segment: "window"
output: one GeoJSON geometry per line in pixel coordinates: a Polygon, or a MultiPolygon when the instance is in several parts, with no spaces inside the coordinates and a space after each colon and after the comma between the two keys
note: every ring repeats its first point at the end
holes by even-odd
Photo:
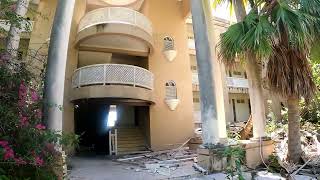
{"type": "Polygon", "coordinates": [[[191,70],[196,71],[197,71],[197,66],[192,65],[191,68],[191,70]]]}
{"type": "Polygon", "coordinates": [[[174,50],[175,49],[174,44],[174,39],[168,36],[167,35],[164,39],[164,51],[170,50],[174,50]]]}
{"type": "Polygon", "coordinates": [[[109,110],[109,111],[107,119],[107,125],[108,129],[110,127],[114,127],[116,123],[117,119],[117,106],[115,105],[110,105],[109,110]]]}
{"type": "Polygon", "coordinates": [[[200,101],[200,99],[198,98],[193,98],[193,102],[195,103],[199,103],[200,101]]]}
{"type": "Polygon", "coordinates": [[[245,102],[245,100],[243,99],[237,99],[237,103],[242,104],[246,103],[245,102]]]}
{"type": "Polygon", "coordinates": [[[242,74],[242,73],[238,71],[234,71],[233,74],[239,76],[243,75],[242,74]]]}
{"type": "Polygon", "coordinates": [[[176,85],[174,81],[170,81],[166,83],[166,99],[168,100],[173,99],[177,99],[177,90],[176,85]]]}

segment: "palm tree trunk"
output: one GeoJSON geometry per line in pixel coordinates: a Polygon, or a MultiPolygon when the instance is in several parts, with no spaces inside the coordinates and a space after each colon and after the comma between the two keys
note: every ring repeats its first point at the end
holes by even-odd
{"type": "MultiPolygon", "coordinates": [[[[261,69],[254,54],[250,53],[248,53],[246,64],[246,71],[248,76],[249,84],[249,92],[251,108],[253,124],[253,137],[256,139],[266,136],[265,131],[266,120],[264,98],[262,85],[261,80],[261,69]]],[[[246,12],[243,0],[234,0],[234,6],[236,17],[238,22],[243,21],[246,15],[246,12]]]]}
{"type": "MultiPolygon", "coordinates": [[[[7,39],[6,50],[11,56],[11,57],[13,60],[17,60],[18,51],[20,42],[20,37],[22,30],[22,28],[16,26],[16,24],[11,24],[7,39]]],[[[25,16],[28,10],[29,2],[29,0],[18,0],[16,4],[16,9],[15,11],[16,15],[23,17],[25,16]]],[[[26,22],[20,22],[22,27],[26,22]]]]}
{"type": "Polygon", "coordinates": [[[300,137],[301,137],[300,130],[299,111],[299,98],[292,96],[290,97],[289,97],[287,101],[288,103],[288,159],[293,162],[295,163],[299,162],[300,159],[302,154],[301,142],[300,137]]]}

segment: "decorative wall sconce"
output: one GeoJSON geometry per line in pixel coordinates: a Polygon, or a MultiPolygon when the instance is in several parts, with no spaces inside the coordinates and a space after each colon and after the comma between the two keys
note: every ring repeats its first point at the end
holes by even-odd
{"type": "Polygon", "coordinates": [[[172,61],[176,58],[177,54],[177,52],[175,48],[174,39],[171,37],[167,36],[163,39],[164,41],[164,46],[163,53],[167,60],[171,62],[172,61]]]}
{"type": "Polygon", "coordinates": [[[180,101],[177,96],[177,90],[176,83],[173,81],[168,81],[166,84],[166,95],[165,102],[168,106],[171,111],[174,111],[177,107],[180,101]]]}

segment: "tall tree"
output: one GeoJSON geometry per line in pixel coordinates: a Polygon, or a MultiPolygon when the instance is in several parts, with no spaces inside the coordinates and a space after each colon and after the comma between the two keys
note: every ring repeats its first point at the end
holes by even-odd
{"type": "MultiPolygon", "coordinates": [[[[255,57],[254,52],[250,51],[250,50],[243,54],[243,59],[246,59],[246,69],[247,75],[249,82],[249,94],[250,98],[251,108],[253,123],[253,136],[257,139],[262,138],[266,136],[265,132],[266,118],[264,98],[262,83],[261,78],[261,66],[259,60],[255,57]]],[[[246,4],[250,3],[250,4],[254,3],[249,0],[214,0],[214,7],[226,3],[230,4],[230,8],[235,10],[236,18],[238,22],[242,22],[247,14],[246,9],[246,4]]],[[[221,50],[219,55],[221,59],[223,59],[226,65],[231,65],[235,63],[235,56],[230,56],[228,47],[230,45],[226,43],[221,43],[220,46],[221,50]]],[[[235,37],[240,35],[239,32],[233,32],[235,37]]]]}
{"type": "Polygon", "coordinates": [[[227,31],[221,35],[221,43],[220,48],[222,57],[227,60],[233,60],[238,57],[247,57],[248,52],[257,60],[263,61],[264,60],[268,62],[267,74],[269,89],[287,99],[289,115],[288,119],[289,123],[288,142],[288,159],[293,162],[298,162],[301,156],[300,128],[299,123],[299,100],[302,96],[307,100],[311,98],[316,89],[315,84],[313,83],[311,71],[308,60],[310,50],[316,38],[320,23],[319,19],[320,3],[318,0],[297,0],[293,1],[283,0],[274,0],[270,1],[265,1],[262,8],[258,8],[259,4],[254,4],[250,12],[243,21],[229,27],[227,31]]]}
{"type": "MultiPolygon", "coordinates": [[[[23,24],[27,24],[27,22],[21,22],[20,26],[16,26],[18,25],[16,23],[12,23],[8,34],[6,45],[6,51],[11,55],[11,59],[16,60],[17,60],[19,46],[21,37],[20,38],[21,35],[23,24]]],[[[27,13],[29,4],[29,0],[17,0],[15,8],[15,14],[18,18],[20,17],[21,18],[25,17],[26,13],[27,13]]]]}
{"type": "Polygon", "coordinates": [[[276,26],[276,30],[273,38],[278,41],[273,41],[273,54],[270,55],[267,72],[269,85],[271,90],[281,95],[287,99],[288,109],[288,159],[294,162],[298,162],[300,160],[302,153],[300,136],[300,112],[299,101],[301,97],[305,98],[307,101],[311,99],[317,89],[312,77],[312,72],[308,57],[310,57],[310,51],[315,42],[314,39],[317,39],[317,35],[319,32],[320,2],[316,0],[283,1],[285,0],[276,3],[271,12],[272,21],[276,26]]]}

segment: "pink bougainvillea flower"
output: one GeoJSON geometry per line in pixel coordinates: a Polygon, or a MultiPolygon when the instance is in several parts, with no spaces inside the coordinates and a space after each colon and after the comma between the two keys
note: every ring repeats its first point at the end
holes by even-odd
{"type": "Polygon", "coordinates": [[[41,157],[37,156],[35,158],[35,162],[36,166],[43,166],[44,162],[44,161],[41,157]]]}
{"type": "Polygon", "coordinates": [[[24,127],[29,125],[29,122],[27,117],[21,116],[20,117],[20,123],[21,127],[24,127]]]}
{"type": "Polygon", "coordinates": [[[8,141],[1,140],[0,142],[0,146],[4,147],[3,148],[7,147],[9,143],[8,142],[8,141]]]}
{"type": "Polygon", "coordinates": [[[33,102],[37,102],[39,100],[39,96],[37,92],[33,89],[31,89],[31,99],[33,102]]]}
{"type": "Polygon", "coordinates": [[[12,9],[10,10],[14,12],[16,9],[16,4],[12,4],[14,5],[11,5],[10,9],[12,9]]]}
{"type": "Polygon", "coordinates": [[[27,94],[27,88],[24,82],[25,81],[21,81],[19,88],[19,97],[20,99],[25,97],[27,94]]]}
{"type": "Polygon", "coordinates": [[[2,146],[4,150],[4,154],[3,159],[6,160],[13,158],[14,158],[14,151],[10,148],[8,144],[9,144],[8,141],[0,141],[0,145],[2,146]]]}
{"type": "Polygon", "coordinates": [[[5,147],[4,150],[5,148],[5,153],[3,158],[4,160],[8,160],[14,158],[14,151],[9,147],[5,147]]]}
{"type": "Polygon", "coordinates": [[[45,130],[47,128],[45,126],[41,124],[37,124],[35,127],[36,129],[41,130],[45,130]]]}
{"type": "Polygon", "coordinates": [[[25,106],[25,101],[23,101],[19,100],[18,104],[18,108],[19,107],[21,108],[25,106]]]}
{"type": "Polygon", "coordinates": [[[42,110],[41,109],[37,109],[36,111],[35,109],[36,117],[40,119],[41,117],[42,119],[42,110]]]}
{"type": "Polygon", "coordinates": [[[18,165],[23,165],[27,164],[26,161],[25,161],[20,157],[16,158],[14,158],[15,163],[18,165]]]}
{"type": "Polygon", "coordinates": [[[27,87],[25,85],[24,81],[21,81],[19,88],[19,92],[18,95],[19,97],[18,106],[21,108],[25,106],[27,98],[27,87]]]}

